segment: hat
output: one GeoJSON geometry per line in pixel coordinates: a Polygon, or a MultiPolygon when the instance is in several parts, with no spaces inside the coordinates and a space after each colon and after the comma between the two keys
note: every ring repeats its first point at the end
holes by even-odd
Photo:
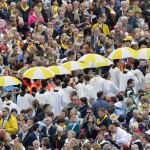
{"type": "Polygon", "coordinates": [[[68,53],[68,57],[75,54],[74,51],[69,51],[68,53]]]}
{"type": "Polygon", "coordinates": [[[125,41],[132,41],[133,38],[131,36],[127,36],[124,40],[125,41]]]}
{"type": "Polygon", "coordinates": [[[146,134],[150,136],[150,129],[144,133],[146,133],[146,134]]]}
{"type": "Polygon", "coordinates": [[[108,101],[115,102],[116,102],[113,98],[109,97],[111,98],[108,98],[108,101]]]}
{"type": "Polygon", "coordinates": [[[111,113],[110,118],[112,121],[117,121],[118,117],[116,114],[112,114],[111,113]]]}
{"type": "Polygon", "coordinates": [[[117,102],[113,105],[119,108],[122,108],[122,103],[121,102],[117,102]]]}

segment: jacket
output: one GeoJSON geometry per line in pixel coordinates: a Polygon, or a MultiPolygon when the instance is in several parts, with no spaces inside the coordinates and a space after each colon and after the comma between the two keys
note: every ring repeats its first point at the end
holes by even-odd
{"type": "MultiPolygon", "coordinates": [[[[107,37],[110,33],[108,26],[106,24],[102,23],[102,28],[99,28],[103,31],[101,32],[104,33],[107,37]]],[[[92,32],[93,32],[95,28],[99,27],[99,24],[97,23],[93,25],[92,28],[92,32]]]]}
{"type": "Polygon", "coordinates": [[[31,133],[27,132],[23,140],[23,133],[21,133],[17,136],[21,139],[21,142],[26,149],[28,148],[28,139],[30,134],[31,133]]]}
{"type": "Polygon", "coordinates": [[[18,124],[17,120],[13,115],[9,115],[9,116],[6,122],[4,124],[4,119],[3,117],[0,121],[0,125],[1,125],[5,128],[6,132],[8,132],[10,135],[15,134],[17,133],[18,129],[18,124]]]}

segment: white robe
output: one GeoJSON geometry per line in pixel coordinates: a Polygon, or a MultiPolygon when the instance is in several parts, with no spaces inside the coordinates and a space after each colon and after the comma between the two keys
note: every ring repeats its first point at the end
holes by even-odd
{"type": "Polygon", "coordinates": [[[28,94],[23,95],[25,96],[20,96],[20,93],[17,98],[17,105],[19,106],[20,110],[26,109],[30,107],[32,107],[32,103],[34,99],[32,95],[28,94]]]}
{"type": "Polygon", "coordinates": [[[106,80],[105,81],[106,86],[107,84],[108,90],[106,94],[107,97],[111,97],[116,96],[119,92],[119,90],[112,81],[106,80]]]}
{"type": "Polygon", "coordinates": [[[63,88],[63,89],[65,92],[67,96],[67,103],[69,104],[71,101],[70,96],[73,91],[77,91],[70,86],[65,87],[67,88],[63,88]]]}
{"type": "Polygon", "coordinates": [[[110,68],[109,72],[111,76],[111,80],[115,85],[118,89],[119,88],[120,80],[119,82],[120,72],[121,72],[119,68],[117,67],[113,68],[110,68]]]}
{"type": "Polygon", "coordinates": [[[138,85],[136,87],[136,93],[137,93],[139,89],[144,89],[144,84],[145,80],[144,82],[144,76],[140,70],[138,69],[134,69],[136,70],[131,70],[132,73],[137,77],[138,81],[138,85]]]}
{"type": "Polygon", "coordinates": [[[54,102],[55,104],[54,99],[50,92],[47,91],[45,92],[42,94],[41,95],[38,91],[37,94],[36,92],[35,99],[37,99],[40,103],[41,104],[45,105],[43,104],[49,104],[51,107],[52,109],[54,106],[54,102]]]}
{"type": "Polygon", "coordinates": [[[91,84],[94,88],[96,95],[99,91],[103,91],[103,92],[105,96],[107,92],[108,94],[108,88],[106,84],[105,83],[105,79],[101,78],[103,77],[98,76],[94,76],[90,81],[90,86],[91,84]]]}
{"type": "Polygon", "coordinates": [[[17,104],[13,103],[12,100],[8,100],[7,103],[5,100],[3,103],[3,108],[6,107],[8,107],[11,112],[12,109],[16,109],[17,110],[17,114],[20,114],[20,109],[17,104]]]}
{"type": "Polygon", "coordinates": [[[135,84],[134,90],[135,94],[137,90],[136,91],[136,87],[139,83],[137,77],[130,71],[129,71],[126,73],[121,72],[120,75],[120,79],[119,77],[120,81],[119,90],[121,91],[125,91],[125,90],[127,86],[127,82],[129,79],[133,79],[135,84]]]}
{"type": "Polygon", "coordinates": [[[150,83],[150,73],[149,73],[145,75],[145,84],[148,83],[150,83]]]}
{"type": "Polygon", "coordinates": [[[79,83],[78,85],[77,83],[76,90],[77,88],[77,93],[79,97],[79,98],[84,97],[85,97],[89,100],[93,98],[96,99],[97,99],[96,93],[94,87],[92,85],[83,83],[79,83]]]}
{"type": "Polygon", "coordinates": [[[65,107],[67,106],[67,96],[64,90],[60,89],[59,90],[57,89],[58,90],[55,89],[50,92],[54,99],[54,109],[53,107],[52,112],[54,112],[54,115],[57,116],[61,114],[61,110],[65,107]]]}

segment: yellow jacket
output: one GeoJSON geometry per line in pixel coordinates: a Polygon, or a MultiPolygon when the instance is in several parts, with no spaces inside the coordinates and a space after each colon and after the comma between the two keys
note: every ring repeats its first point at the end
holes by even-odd
{"type": "Polygon", "coordinates": [[[11,135],[12,134],[16,134],[18,130],[18,124],[17,120],[14,116],[10,115],[8,118],[7,123],[6,121],[3,125],[3,117],[0,121],[0,125],[1,125],[5,128],[6,132],[10,134],[11,135]]]}
{"type": "MultiPolygon", "coordinates": [[[[109,29],[107,25],[102,23],[102,28],[100,28],[105,35],[109,35],[110,33],[109,29]]],[[[93,25],[92,28],[92,32],[93,32],[95,28],[99,27],[99,24],[97,23],[93,25]]]]}

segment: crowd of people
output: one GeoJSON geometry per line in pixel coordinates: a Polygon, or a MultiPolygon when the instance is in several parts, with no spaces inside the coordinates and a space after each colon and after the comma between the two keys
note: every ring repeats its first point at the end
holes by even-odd
{"type": "Polygon", "coordinates": [[[111,150],[150,150],[150,64],[149,60],[139,60],[131,58],[125,59],[117,59],[113,60],[113,65],[99,68],[90,68],[82,70],[77,70],[68,75],[58,75],[53,78],[42,80],[36,79],[32,80],[23,77],[23,73],[30,68],[37,66],[42,66],[46,67],[60,65],[69,61],[76,61],[84,55],[92,53],[99,54],[106,57],[118,48],[123,47],[130,47],[136,50],[143,48],[150,48],[150,0],[47,0],[0,0],[0,76],[14,76],[20,80],[22,84],[1,87],[0,92],[1,96],[0,101],[0,150],[111,150]]]}

